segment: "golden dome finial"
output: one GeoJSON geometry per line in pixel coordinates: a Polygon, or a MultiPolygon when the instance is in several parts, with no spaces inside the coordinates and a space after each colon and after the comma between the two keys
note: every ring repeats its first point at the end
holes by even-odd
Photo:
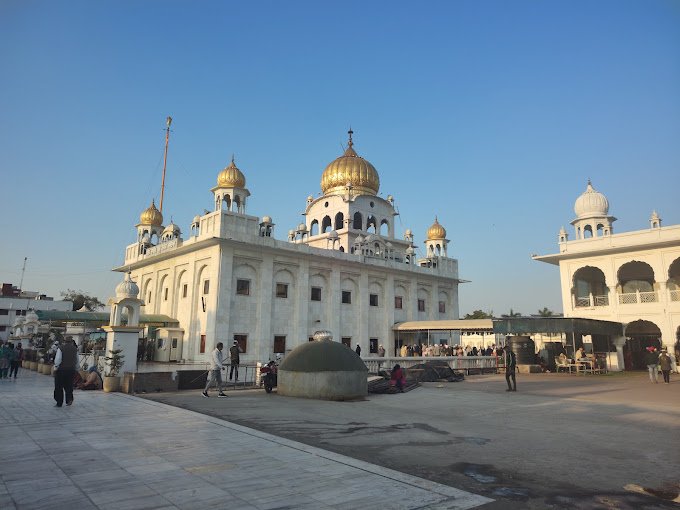
{"type": "Polygon", "coordinates": [[[446,238],[446,231],[444,227],[438,223],[437,215],[434,222],[428,230],[427,233],[427,240],[442,240],[446,238]]]}
{"type": "Polygon", "coordinates": [[[217,183],[218,187],[231,187],[244,188],[246,184],[246,180],[244,174],[235,166],[235,156],[232,152],[231,163],[218,174],[217,183]]]}
{"type": "Polygon", "coordinates": [[[321,182],[321,188],[324,195],[335,194],[346,194],[348,185],[351,186],[355,194],[362,194],[377,195],[379,190],[380,181],[378,173],[374,166],[363,158],[359,156],[353,148],[353,131],[351,127],[348,132],[349,137],[348,145],[343,155],[336,159],[327,166],[322,175],[321,182]]]}
{"type": "Polygon", "coordinates": [[[155,199],[152,199],[152,203],[149,208],[145,209],[140,215],[140,224],[157,226],[161,226],[163,222],[163,217],[161,212],[156,208],[155,203],[155,199]]]}

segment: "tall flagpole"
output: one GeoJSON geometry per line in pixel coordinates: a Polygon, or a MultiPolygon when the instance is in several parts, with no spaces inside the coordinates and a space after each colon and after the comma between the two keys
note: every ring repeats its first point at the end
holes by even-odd
{"type": "Polygon", "coordinates": [[[172,117],[168,116],[166,120],[166,137],[165,142],[164,161],[162,178],[162,182],[159,209],[162,214],[163,209],[164,191],[167,160],[168,149],[170,128],[172,121],[172,117]]]}
{"type": "Polygon", "coordinates": [[[27,257],[25,257],[23,263],[22,271],[21,276],[20,284],[19,285],[19,289],[20,293],[21,293],[23,285],[24,276],[26,267],[27,257]]]}

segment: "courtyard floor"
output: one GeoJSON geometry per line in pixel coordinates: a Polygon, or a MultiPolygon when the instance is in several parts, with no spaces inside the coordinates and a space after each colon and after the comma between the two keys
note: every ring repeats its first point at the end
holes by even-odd
{"type": "Polygon", "coordinates": [[[202,399],[198,391],[149,394],[147,398],[207,414],[290,439],[495,499],[483,508],[560,508],[603,509],[680,508],[680,376],[673,373],[671,384],[652,384],[643,372],[631,372],[606,375],[518,374],[518,393],[507,393],[503,375],[470,376],[460,383],[428,383],[408,393],[392,395],[370,395],[366,400],[354,402],[324,402],[264,394],[264,390],[232,391],[228,400],[202,399]]]}
{"type": "Polygon", "coordinates": [[[505,392],[505,380],[499,375],[472,376],[459,383],[429,383],[402,395],[371,395],[363,401],[329,402],[290,398],[255,390],[233,390],[226,399],[202,398],[199,391],[129,395],[77,391],[73,407],[53,408],[51,377],[21,370],[18,381],[0,380],[0,508],[101,509],[202,508],[255,509],[294,508],[495,508],[663,509],[680,507],[680,375],[669,385],[651,384],[644,373],[591,376],[560,374],[519,374],[517,393],[505,392]]]}

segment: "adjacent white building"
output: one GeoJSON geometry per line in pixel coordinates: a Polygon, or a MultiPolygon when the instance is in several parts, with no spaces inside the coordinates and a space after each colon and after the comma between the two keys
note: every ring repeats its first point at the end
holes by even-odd
{"type": "Polygon", "coordinates": [[[613,223],[617,219],[609,215],[609,202],[603,194],[596,191],[589,181],[585,192],[577,198],[574,207],[576,218],[571,222],[575,231],[575,239],[570,240],[564,227],[560,230],[558,239],[559,253],[532,257],[536,260],[559,265],[564,317],[578,317],[616,321],[625,324],[624,337],[615,342],[626,369],[642,368],[642,352],[647,345],[666,346],[670,353],[680,350],[680,225],[662,227],[659,215],[654,211],[649,219],[649,227],[641,230],[614,234],[613,223]]]}
{"type": "Polygon", "coordinates": [[[329,330],[335,339],[353,347],[360,344],[363,356],[372,354],[383,344],[389,355],[395,353],[394,323],[410,320],[458,319],[458,261],[450,257],[445,228],[435,219],[425,237],[426,258],[417,259],[413,233],[408,229],[398,238],[395,229],[396,210],[393,196],[378,197],[380,178],[374,166],[356,153],[350,130],[347,150],[324,169],[321,179],[322,196],[306,198],[305,221],[287,232],[287,241],[274,239],[275,224],[269,216],[252,216],[246,212],[250,192],[246,187],[246,177],[233,161],[218,174],[213,192],[213,211],[195,217],[185,239],[176,224],[163,225],[163,216],[153,203],[140,216],[136,241],[126,248],[124,264],[114,270],[129,273],[139,288],[143,314],[163,314],[176,319],[180,326],[144,333],[157,339],[157,360],[204,361],[218,340],[229,346],[236,340],[244,353],[241,361],[259,361],[290,350],[311,338],[316,330],[329,330]]]}
{"type": "Polygon", "coordinates": [[[3,284],[3,293],[0,297],[0,340],[4,342],[11,336],[18,338],[29,338],[33,335],[45,331],[39,330],[41,325],[33,310],[48,310],[71,311],[73,305],[72,301],[55,300],[37,292],[21,291],[10,284],[3,284]]]}

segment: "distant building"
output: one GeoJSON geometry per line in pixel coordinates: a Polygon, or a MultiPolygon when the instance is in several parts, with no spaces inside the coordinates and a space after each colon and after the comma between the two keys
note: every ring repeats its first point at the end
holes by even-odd
{"type": "Polygon", "coordinates": [[[273,218],[251,216],[246,213],[249,196],[245,176],[233,161],[218,174],[213,192],[213,210],[193,218],[188,238],[183,239],[179,227],[173,223],[163,226],[163,216],[154,203],[140,215],[136,241],[126,248],[124,263],[115,271],[130,272],[143,300],[142,314],[160,314],[177,319],[179,328],[145,329],[141,334],[156,341],[156,361],[204,361],[219,340],[229,346],[236,341],[242,347],[242,361],[259,361],[290,350],[311,338],[316,330],[329,330],[334,338],[354,348],[358,343],[364,355],[376,355],[380,343],[392,355],[398,346],[393,330],[395,323],[410,320],[458,319],[458,262],[449,256],[445,229],[436,219],[425,236],[426,257],[417,260],[413,233],[407,229],[399,239],[395,231],[396,211],[393,196],[379,197],[380,178],[374,166],[355,152],[351,132],[346,152],[328,165],[321,176],[321,196],[307,198],[304,213],[305,221],[287,233],[287,241],[275,240],[273,218]]]}
{"type": "MultiPolygon", "coordinates": [[[[585,192],[577,198],[574,207],[576,218],[571,222],[575,230],[575,239],[570,241],[564,227],[560,230],[558,239],[559,253],[532,257],[536,260],[559,265],[564,317],[578,317],[616,321],[625,324],[624,337],[615,343],[626,369],[644,368],[643,354],[644,348],[651,345],[668,347],[669,353],[680,350],[680,225],[662,227],[659,215],[654,211],[649,219],[649,227],[642,230],[614,234],[613,223],[617,219],[609,215],[609,202],[603,194],[596,191],[589,181],[585,192]]],[[[592,342],[597,345],[597,337],[592,342]]]]}
{"type": "Polygon", "coordinates": [[[0,340],[7,341],[12,333],[14,328],[18,328],[19,335],[30,335],[39,333],[37,316],[30,311],[39,310],[48,310],[71,311],[73,305],[71,301],[56,301],[52,298],[38,292],[28,291],[22,291],[10,283],[3,283],[0,299],[0,340]]]}

